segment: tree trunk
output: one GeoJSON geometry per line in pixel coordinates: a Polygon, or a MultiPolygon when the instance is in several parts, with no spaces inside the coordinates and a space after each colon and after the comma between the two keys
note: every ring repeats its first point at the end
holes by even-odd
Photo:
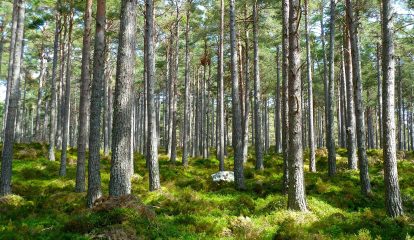
{"type": "Polygon", "coordinates": [[[377,76],[377,100],[378,112],[379,132],[379,136],[380,148],[382,148],[383,144],[383,140],[382,121],[382,84],[381,75],[380,52],[380,43],[377,43],[376,54],[377,66],[376,64],[377,76]]]}
{"type": "Polygon", "coordinates": [[[147,159],[149,171],[149,190],[152,191],[159,189],[160,187],[159,167],[158,160],[158,146],[157,142],[156,133],[154,105],[155,72],[154,41],[154,6],[152,0],[146,0],[146,7],[145,38],[147,46],[146,48],[147,62],[147,103],[148,125],[148,136],[147,145],[147,159]]]}
{"type": "Polygon", "coordinates": [[[56,111],[57,105],[56,82],[56,75],[58,57],[59,45],[59,33],[61,29],[61,21],[60,16],[58,12],[60,5],[60,0],[57,1],[56,24],[54,36],[53,59],[52,67],[51,88],[50,111],[50,123],[49,138],[48,159],[51,161],[55,161],[55,152],[54,154],[55,146],[55,141],[57,124],[57,120],[56,111]]]}
{"type": "Polygon", "coordinates": [[[41,121],[40,117],[42,105],[43,95],[43,86],[44,80],[46,76],[46,64],[47,62],[45,58],[44,47],[44,43],[42,39],[40,54],[40,71],[39,82],[37,98],[36,109],[36,117],[35,128],[34,133],[35,131],[35,136],[34,136],[36,141],[40,141],[41,139],[41,134],[40,129],[41,121]]]}
{"type": "Polygon", "coordinates": [[[9,80],[10,89],[9,104],[7,105],[8,109],[7,120],[6,118],[5,135],[2,153],[1,175],[0,182],[0,195],[3,196],[11,194],[12,166],[15,123],[16,116],[18,108],[19,96],[20,73],[21,71],[22,51],[24,26],[25,12],[25,0],[18,0],[13,4],[17,11],[12,12],[17,16],[12,17],[17,20],[16,29],[15,44],[11,57],[13,60],[11,68],[12,69],[9,80]]]}
{"type": "Polygon", "coordinates": [[[360,57],[359,43],[357,26],[358,26],[357,20],[359,15],[357,13],[354,17],[353,10],[351,0],[346,0],[347,23],[350,31],[351,52],[352,58],[352,70],[353,76],[355,105],[356,127],[356,131],[358,146],[358,161],[359,165],[361,186],[361,190],[364,195],[368,195],[371,191],[371,188],[368,171],[368,161],[366,151],[366,139],[365,132],[364,113],[362,93],[362,82],[361,78],[360,57]]]}
{"type": "Polygon", "coordinates": [[[73,7],[73,1],[71,1],[70,5],[69,27],[67,47],[67,57],[65,82],[64,103],[62,107],[62,116],[63,114],[62,123],[62,149],[60,166],[59,175],[62,176],[66,176],[67,154],[67,148],[69,137],[69,129],[70,109],[70,105],[71,71],[71,64],[72,38],[74,10],[73,7]]]}
{"type": "Polygon", "coordinates": [[[306,47],[306,53],[307,69],[308,91],[308,108],[309,112],[308,121],[309,127],[308,131],[309,137],[309,170],[314,173],[316,170],[315,149],[314,132],[313,117],[314,119],[313,112],[313,93],[311,63],[310,40],[309,40],[308,17],[308,0],[305,0],[304,4],[305,4],[304,8],[305,14],[305,25],[306,47]]]}
{"type": "Polygon", "coordinates": [[[11,92],[13,72],[13,64],[15,52],[16,43],[18,19],[18,8],[19,0],[14,0],[13,3],[12,23],[11,26],[11,34],[9,48],[9,56],[8,67],[7,82],[6,93],[4,109],[3,120],[3,130],[5,135],[5,130],[9,105],[10,96],[11,92]]]}
{"type": "Polygon", "coordinates": [[[136,1],[123,0],[121,4],[121,15],[119,37],[115,92],[113,107],[112,146],[112,153],[110,175],[109,192],[110,196],[119,196],[131,194],[131,179],[130,172],[131,150],[130,146],[131,136],[132,92],[132,86],[134,77],[136,38],[136,1]]]}
{"type": "Polygon", "coordinates": [[[232,93],[233,129],[233,139],[232,143],[234,151],[234,169],[235,185],[236,189],[245,189],[244,177],[243,154],[242,138],[241,111],[239,97],[238,95],[239,91],[238,73],[237,69],[238,63],[237,64],[236,33],[236,27],[235,25],[236,21],[235,4],[235,0],[230,0],[230,35],[231,57],[231,69],[232,89],[232,93]]]}
{"type": "Polygon", "coordinates": [[[288,167],[288,153],[289,131],[288,133],[289,125],[289,119],[288,111],[289,113],[288,100],[288,83],[289,63],[288,59],[289,49],[289,32],[288,28],[289,22],[289,0],[283,0],[282,3],[282,97],[281,101],[282,107],[282,115],[281,113],[282,121],[282,141],[283,163],[283,192],[287,194],[289,180],[288,175],[289,174],[288,167]]]}
{"type": "MultiPolygon", "coordinates": [[[[86,0],[86,6],[84,16],[84,26],[83,41],[82,56],[81,79],[80,93],[79,114],[79,121],[77,153],[77,164],[76,179],[75,192],[85,192],[85,166],[86,144],[88,133],[87,121],[89,100],[90,64],[91,26],[92,16],[92,0],[86,0]]],[[[92,113],[90,117],[93,117],[92,113]]]]}
{"type": "Polygon", "coordinates": [[[264,168],[263,163],[262,134],[261,117],[261,113],[260,109],[261,105],[261,94],[259,66],[259,60],[258,37],[258,25],[257,0],[255,0],[253,4],[253,37],[254,45],[253,43],[254,57],[254,114],[255,136],[255,148],[256,164],[255,166],[256,170],[263,170],[264,168]]]}
{"type": "Polygon", "coordinates": [[[281,126],[280,128],[281,121],[280,117],[281,112],[280,110],[281,106],[280,101],[281,103],[280,96],[280,49],[278,45],[277,50],[276,58],[277,70],[277,83],[276,87],[275,106],[275,149],[276,153],[280,153],[281,151],[281,137],[282,139],[281,132],[281,126]]]}
{"type": "Polygon", "coordinates": [[[394,100],[395,83],[394,40],[394,33],[393,20],[394,14],[391,1],[389,0],[383,0],[382,9],[382,63],[383,85],[383,134],[384,138],[383,147],[384,171],[385,191],[385,203],[388,215],[392,217],[395,217],[403,214],[403,209],[399,186],[397,165],[395,137],[394,100]]]}
{"type": "Polygon", "coordinates": [[[300,0],[290,0],[289,19],[289,180],[288,203],[288,208],[294,210],[307,211],[305,196],[305,191],[303,165],[302,130],[301,123],[302,121],[301,96],[300,46],[299,41],[299,26],[300,0]]]}
{"type": "Polygon", "coordinates": [[[189,26],[192,0],[187,0],[186,22],[185,39],[185,68],[184,73],[185,81],[185,85],[184,108],[184,113],[183,146],[182,161],[182,165],[186,167],[188,166],[188,154],[189,142],[188,142],[190,134],[189,116],[190,108],[190,100],[189,102],[190,94],[190,76],[189,72],[190,68],[189,49],[189,30],[190,30],[189,26]]]}
{"type": "Polygon", "coordinates": [[[335,94],[334,87],[335,76],[334,61],[334,53],[335,21],[335,11],[336,5],[335,0],[330,0],[330,24],[329,45],[329,78],[327,86],[328,93],[328,97],[326,100],[327,115],[326,128],[326,144],[328,151],[328,175],[332,178],[336,173],[336,152],[335,148],[334,125],[334,101],[335,103],[334,94],[335,94]]]}
{"type": "Polygon", "coordinates": [[[105,80],[105,32],[106,18],[105,13],[106,0],[98,0],[97,3],[96,22],[95,41],[94,49],[93,72],[90,106],[90,118],[89,151],[88,174],[88,182],[87,205],[88,207],[92,207],[94,202],[102,195],[101,190],[100,161],[101,117],[102,107],[102,102],[104,97],[103,92],[103,88],[105,80]]]}
{"type": "Polygon", "coordinates": [[[218,119],[217,123],[218,127],[218,150],[219,170],[224,172],[224,150],[225,146],[224,144],[225,140],[224,121],[224,87],[223,78],[224,72],[223,63],[224,53],[223,55],[224,48],[223,44],[224,38],[224,0],[220,0],[220,30],[219,45],[218,68],[218,85],[219,89],[218,100],[218,119]]]}
{"type": "Polygon", "coordinates": [[[345,66],[344,65],[345,71],[346,86],[347,96],[347,121],[346,123],[347,127],[346,131],[347,135],[347,144],[348,164],[348,168],[353,170],[357,169],[357,163],[356,140],[356,128],[355,124],[354,95],[353,89],[352,70],[350,36],[349,28],[345,26],[344,31],[344,50],[343,50],[345,66]]]}
{"type": "MultiPolygon", "coordinates": [[[[250,86],[250,63],[249,50],[250,52],[249,43],[249,33],[247,20],[244,25],[245,34],[244,45],[244,69],[245,67],[244,74],[244,78],[245,82],[244,83],[245,87],[244,98],[244,105],[243,128],[243,162],[247,162],[248,155],[249,135],[249,123],[250,107],[251,109],[250,102],[250,97],[251,93],[250,86]]],[[[245,19],[248,19],[247,12],[248,8],[246,3],[244,14],[245,19]]]]}

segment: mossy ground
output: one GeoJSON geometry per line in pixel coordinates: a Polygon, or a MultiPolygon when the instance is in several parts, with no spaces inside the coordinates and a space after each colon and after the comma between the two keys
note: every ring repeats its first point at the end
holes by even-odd
{"type": "MultiPolygon", "coordinates": [[[[233,186],[228,184],[214,184],[209,176],[218,170],[218,160],[213,157],[206,159],[195,158],[190,160],[190,167],[184,168],[178,164],[171,164],[163,153],[160,156],[160,165],[162,190],[148,193],[148,177],[143,156],[135,155],[135,175],[133,181],[133,194],[138,197],[145,208],[117,208],[106,211],[92,211],[85,208],[86,193],[74,193],[76,150],[69,150],[69,163],[66,177],[58,177],[59,161],[51,162],[45,159],[47,146],[39,144],[29,145],[16,145],[13,166],[13,196],[0,198],[0,239],[104,239],[108,237],[115,239],[306,239],[411,239],[414,233],[414,157],[412,153],[399,154],[399,170],[400,184],[406,215],[395,219],[388,218],[385,213],[382,153],[380,149],[368,151],[370,166],[370,175],[373,191],[372,197],[363,197],[360,192],[358,171],[346,170],[346,150],[337,149],[338,173],[332,180],[327,177],[326,151],[318,149],[317,160],[317,173],[310,173],[305,162],[305,176],[307,200],[309,212],[303,213],[286,210],[287,197],[281,193],[282,166],[282,156],[272,153],[265,156],[265,170],[258,172],[254,170],[254,160],[251,154],[245,168],[247,190],[242,192],[234,190],[233,186]]],[[[105,156],[102,160],[102,184],[104,196],[108,194],[110,159],[105,156]]],[[[226,160],[226,169],[232,169],[232,157],[226,160]]]]}

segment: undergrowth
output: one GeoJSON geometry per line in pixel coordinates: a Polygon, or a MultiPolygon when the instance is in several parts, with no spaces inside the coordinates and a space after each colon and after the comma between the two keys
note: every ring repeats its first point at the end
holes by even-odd
{"type": "MultiPolygon", "coordinates": [[[[165,155],[160,155],[160,169],[162,189],[154,192],[148,192],[148,176],[143,155],[135,155],[135,174],[133,178],[133,194],[123,199],[116,199],[105,197],[92,209],[85,208],[86,193],[74,193],[76,165],[76,149],[70,149],[67,177],[58,177],[59,163],[47,161],[47,146],[40,144],[18,144],[15,148],[15,158],[13,162],[13,195],[0,198],[0,239],[361,239],[413,239],[414,233],[414,157],[412,153],[399,153],[399,174],[401,191],[406,215],[393,220],[385,215],[382,150],[368,150],[373,195],[365,198],[360,192],[358,171],[346,170],[346,149],[337,149],[338,175],[332,179],[327,177],[326,149],[317,149],[317,173],[310,173],[305,162],[305,181],[308,207],[309,211],[305,213],[286,210],[287,196],[281,193],[283,163],[281,155],[271,152],[265,156],[265,171],[254,171],[253,153],[249,153],[249,159],[245,167],[247,191],[235,191],[232,184],[218,184],[211,181],[210,175],[217,172],[219,161],[212,156],[208,159],[194,158],[190,160],[190,167],[184,168],[179,163],[171,164],[165,155]]],[[[104,196],[108,195],[110,157],[102,157],[102,187],[104,196]]],[[[231,157],[226,162],[226,169],[232,170],[231,157]]],[[[60,153],[55,155],[59,159],[60,153]]]]}

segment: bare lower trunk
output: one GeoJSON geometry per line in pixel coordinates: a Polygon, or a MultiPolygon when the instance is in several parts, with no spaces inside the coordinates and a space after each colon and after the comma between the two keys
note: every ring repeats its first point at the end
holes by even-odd
{"type": "Polygon", "coordinates": [[[83,42],[82,57],[81,80],[80,92],[79,115],[79,120],[77,158],[78,156],[77,163],[76,179],[75,192],[81,192],[85,191],[85,165],[86,145],[87,137],[88,133],[87,122],[89,99],[90,66],[90,47],[92,12],[92,0],[86,0],[86,6],[84,16],[84,27],[83,42]]]}
{"type": "Polygon", "coordinates": [[[189,33],[190,11],[192,0],[187,1],[188,7],[187,5],[186,19],[185,42],[185,68],[184,73],[185,81],[185,85],[184,108],[184,117],[183,140],[183,148],[182,161],[182,165],[186,167],[188,166],[188,155],[190,131],[189,118],[190,106],[189,102],[190,94],[190,72],[189,74],[190,69],[189,48],[189,33]]]}
{"type": "Polygon", "coordinates": [[[335,148],[334,125],[334,105],[335,101],[334,96],[335,93],[334,88],[335,75],[334,66],[334,48],[335,26],[335,11],[336,5],[335,0],[330,0],[330,21],[329,56],[329,80],[327,85],[328,93],[328,97],[326,100],[327,113],[326,130],[326,143],[328,151],[328,175],[332,178],[336,173],[336,152],[335,148]]]}
{"type": "Polygon", "coordinates": [[[309,169],[312,173],[316,171],[315,148],[314,136],[313,113],[313,93],[311,64],[310,41],[309,41],[308,18],[308,0],[305,0],[305,23],[306,45],[306,53],[307,69],[308,91],[308,106],[309,114],[308,118],[309,130],[308,128],[309,134],[309,169]]]}
{"type": "Polygon", "coordinates": [[[91,92],[90,109],[90,117],[89,151],[88,174],[88,181],[87,204],[88,207],[92,207],[94,202],[102,195],[101,190],[100,161],[100,150],[101,128],[101,122],[102,102],[104,98],[103,92],[103,88],[105,80],[105,26],[106,22],[105,11],[106,0],[98,0],[97,5],[95,39],[93,69],[93,76],[91,92]]]}
{"type": "Polygon", "coordinates": [[[131,179],[130,172],[131,150],[130,146],[131,136],[132,89],[134,76],[136,39],[136,1],[123,0],[121,4],[121,20],[120,24],[118,54],[116,76],[115,93],[113,107],[112,146],[112,153],[110,174],[109,193],[112,196],[119,196],[131,194],[131,179]]]}
{"type": "Polygon", "coordinates": [[[305,196],[305,191],[303,165],[302,130],[301,125],[302,120],[301,97],[301,78],[300,63],[299,24],[300,0],[290,0],[289,19],[289,180],[288,203],[288,208],[294,210],[307,211],[305,196]]]}
{"type": "Polygon", "coordinates": [[[69,18],[70,18],[69,23],[69,27],[67,47],[67,57],[65,83],[64,102],[62,106],[62,149],[59,174],[61,176],[66,176],[67,154],[67,148],[69,137],[69,129],[70,109],[70,105],[71,71],[71,57],[72,45],[71,47],[72,42],[73,20],[73,2],[71,2],[71,10],[69,18]]]}
{"type": "MultiPolygon", "coordinates": [[[[58,13],[56,13],[56,23],[54,39],[53,56],[52,70],[51,85],[51,89],[50,112],[50,123],[49,138],[48,159],[51,161],[55,161],[55,152],[54,154],[55,146],[55,140],[57,124],[56,113],[57,109],[57,105],[56,82],[56,75],[58,57],[59,41],[59,34],[61,26],[60,23],[61,19],[58,13]]],[[[58,1],[56,6],[60,7],[59,6],[60,1],[58,1]]]]}
{"type": "Polygon", "coordinates": [[[232,143],[234,151],[234,167],[235,185],[236,189],[245,189],[244,176],[243,155],[242,138],[241,111],[238,93],[239,93],[238,78],[237,63],[236,36],[235,15],[236,17],[235,8],[235,0],[230,0],[230,32],[231,54],[231,68],[232,90],[232,96],[233,126],[233,139],[232,143]]]}
{"type": "Polygon", "coordinates": [[[384,139],[383,146],[384,168],[385,194],[385,203],[388,215],[392,217],[395,217],[403,214],[403,208],[400,193],[398,178],[395,137],[394,100],[395,74],[394,49],[393,30],[394,32],[393,21],[394,14],[391,2],[390,0],[384,0],[382,6],[382,63],[383,85],[382,94],[383,92],[383,133],[384,139]]]}
{"type": "Polygon", "coordinates": [[[355,135],[356,129],[355,125],[354,96],[353,87],[352,72],[351,51],[349,31],[348,27],[345,27],[344,38],[344,48],[343,52],[345,65],[345,74],[347,97],[347,120],[346,124],[347,128],[346,130],[347,136],[347,144],[348,164],[348,168],[353,170],[357,169],[357,163],[356,140],[356,133],[355,135]]]}
{"type": "Polygon", "coordinates": [[[161,187],[160,184],[159,168],[158,159],[158,146],[157,142],[156,133],[154,105],[155,72],[154,41],[154,4],[152,0],[147,0],[145,6],[146,4],[146,13],[145,32],[147,63],[147,107],[148,121],[147,158],[149,173],[149,190],[152,191],[159,189],[161,187]]]}
{"type": "Polygon", "coordinates": [[[261,94],[259,66],[259,55],[258,42],[257,23],[258,19],[257,8],[257,1],[255,1],[253,5],[253,29],[254,51],[254,114],[255,136],[255,148],[256,164],[255,166],[256,170],[260,170],[264,169],[263,162],[262,130],[261,121],[261,110],[260,112],[261,104],[261,94]]]}
{"type": "Polygon", "coordinates": [[[22,56],[21,58],[24,27],[25,11],[25,0],[17,0],[15,4],[16,11],[14,12],[17,23],[16,28],[16,32],[15,45],[12,54],[13,61],[11,66],[12,70],[9,80],[10,90],[10,94],[8,108],[8,113],[6,117],[5,136],[3,145],[1,170],[0,187],[0,196],[9,195],[12,191],[11,187],[12,173],[13,146],[14,142],[15,123],[19,100],[19,90],[22,56]]]}
{"type": "Polygon", "coordinates": [[[288,166],[288,149],[289,135],[288,130],[289,125],[288,114],[289,110],[288,103],[288,72],[289,64],[288,60],[289,48],[289,32],[288,28],[289,20],[289,0],[283,0],[282,3],[282,100],[281,98],[282,112],[281,116],[282,118],[282,141],[283,163],[283,191],[287,194],[288,186],[288,173],[289,175],[288,166]]]}
{"type": "Polygon", "coordinates": [[[351,47],[352,59],[352,71],[353,75],[355,107],[356,125],[356,131],[358,147],[358,159],[360,174],[361,190],[364,195],[371,193],[371,188],[368,171],[368,161],[366,151],[366,141],[365,130],[364,113],[362,93],[362,84],[360,62],[359,42],[357,24],[358,14],[354,16],[352,7],[351,0],[346,0],[347,6],[347,21],[350,32],[351,47]]]}

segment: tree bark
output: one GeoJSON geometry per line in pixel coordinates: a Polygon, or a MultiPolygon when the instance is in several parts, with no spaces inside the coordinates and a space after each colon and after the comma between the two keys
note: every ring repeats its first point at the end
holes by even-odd
{"type": "Polygon", "coordinates": [[[147,0],[145,4],[146,4],[146,9],[145,36],[147,47],[146,46],[147,64],[147,112],[148,116],[147,151],[147,158],[149,173],[149,190],[152,191],[159,189],[161,187],[160,184],[159,168],[158,159],[158,147],[156,135],[156,131],[154,105],[155,72],[154,41],[153,37],[154,35],[154,4],[152,0],[147,0]]]}
{"type": "MultiPolygon", "coordinates": [[[[90,58],[91,32],[92,10],[92,0],[87,0],[85,9],[84,18],[84,26],[82,56],[81,79],[80,93],[79,114],[78,144],[77,147],[77,164],[76,179],[75,192],[85,192],[85,166],[86,144],[88,132],[87,121],[88,115],[89,95],[90,73],[90,58]]],[[[92,113],[90,117],[93,117],[92,113]]]]}
{"type": "Polygon", "coordinates": [[[74,11],[73,4],[73,0],[72,0],[70,4],[70,9],[71,7],[69,18],[69,29],[68,33],[67,52],[67,57],[65,83],[64,102],[62,108],[62,149],[60,166],[59,175],[62,176],[66,176],[67,154],[67,147],[69,139],[69,129],[70,109],[71,71],[71,63],[72,39],[73,23],[74,11]]]}
{"type": "Polygon", "coordinates": [[[50,111],[50,123],[49,138],[48,159],[51,161],[55,161],[55,152],[54,154],[55,146],[55,142],[57,123],[57,119],[56,113],[57,109],[57,103],[56,82],[56,78],[57,72],[56,74],[58,58],[59,44],[59,34],[61,27],[61,22],[60,15],[58,11],[60,6],[60,0],[57,1],[56,18],[56,24],[54,36],[53,59],[52,67],[51,88],[50,111]]]}
{"type": "Polygon", "coordinates": [[[289,180],[288,203],[288,208],[294,210],[307,211],[305,196],[305,191],[303,165],[302,131],[301,123],[302,121],[301,94],[300,48],[299,39],[299,29],[300,25],[299,20],[299,15],[301,10],[300,5],[300,0],[290,0],[289,19],[289,180]]]}
{"type": "Polygon", "coordinates": [[[224,49],[224,43],[223,45],[224,37],[224,10],[225,12],[224,5],[224,0],[220,0],[220,30],[219,45],[218,68],[218,79],[219,83],[218,84],[219,88],[218,105],[218,119],[217,123],[218,127],[218,148],[219,170],[224,172],[224,150],[225,146],[224,144],[225,140],[224,123],[224,85],[223,80],[224,70],[223,63],[224,53],[223,55],[224,49]]]}
{"type": "Polygon", "coordinates": [[[242,137],[241,112],[239,96],[239,87],[237,66],[238,66],[237,60],[236,37],[236,28],[235,24],[236,20],[235,7],[235,0],[230,0],[230,35],[231,57],[231,69],[232,89],[232,93],[233,129],[233,139],[232,143],[234,151],[234,169],[235,185],[236,189],[245,189],[244,177],[243,154],[242,137]]]}
{"type": "Polygon", "coordinates": [[[259,66],[259,60],[258,37],[258,26],[257,0],[255,0],[253,4],[253,39],[254,45],[253,43],[254,57],[254,113],[255,135],[255,148],[256,164],[255,166],[256,170],[264,170],[263,159],[262,133],[261,118],[261,110],[260,112],[261,104],[261,94],[259,66]]]}
{"type": "Polygon", "coordinates": [[[308,91],[308,107],[309,113],[308,118],[309,130],[308,128],[309,140],[309,169],[312,173],[316,171],[315,148],[314,134],[313,105],[313,95],[312,76],[311,61],[310,42],[309,38],[308,17],[308,0],[304,0],[305,7],[304,5],[305,17],[305,25],[306,47],[306,53],[307,69],[308,91]]]}
{"type": "Polygon", "coordinates": [[[289,181],[288,173],[289,175],[288,166],[288,158],[289,150],[288,152],[289,132],[288,133],[289,125],[289,120],[288,91],[288,84],[289,62],[288,56],[289,52],[289,31],[288,27],[289,23],[289,0],[283,0],[282,3],[282,97],[281,99],[282,111],[281,115],[282,119],[282,141],[283,163],[283,192],[287,193],[288,189],[289,181]]]}
{"type": "Polygon", "coordinates": [[[390,0],[383,0],[382,5],[382,54],[383,96],[383,134],[384,138],[383,147],[384,171],[385,193],[385,203],[388,215],[392,217],[396,217],[403,214],[403,209],[399,186],[397,164],[395,137],[394,100],[395,85],[394,38],[394,27],[393,25],[394,11],[390,0]]]}
{"type": "Polygon", "coordinates": [[[276,153],[280,153],[281,151],[281,140],[282,136],[281,135],[281,114],[281,106],[280,101],[281,103],[280,96],[280,48],[278,45],[277,50],[276,58],[277,70],[277,83],[276,87],[275,106],[275,149],[276,153]]]}
{"type": "Polygon", "coordinates": [[[130,149],[131,133],[132,96],[132,86],[134,77],[136,37],[136,8],[137,4],[136,0],[123,0],[121,4],[121,14],[117,65],[115,91],[113,107],[112,146],[112,153],[110,175],[109,192],[110,196],[119,196],[131,194],[131,178],[130,174],[131,148],[130,149]]]}
{"type": "Polygon", "coordinates": [[[350,31],[350,35],[352,62],[352,70],[353,76],[355,105],[356,127],[356,131],[358,147],[358,159],[360,174],[361,190],[364,195],[370,194],[371,188],[368,171],[368,161],[366,151],[366,141],[365,130],[364,113],[362,93],[362,82],[361,78],[360,57],[359,43],[358,34],[357,23],[358,13],[354,17],[353,10],[351,0],[346,0],[347,23],[350,31]]]}
{"type": "Polygon", "coordinates": [[[332,178],[336,173],[336,152],[335,148],[334,127],[334,101],[335,103],[334,94],[335,94],[334,87],[335,76],[334,61],[334,49],[335,25],[335,11],[336,5],[335,0],[330,0],[330,17],[329,52],[329,78],[327,86],[328,93],[328,97],[326,100],[327,113],[326,130],[326,144],[328,151],[328,175],[332,178]]]}
{"type": "Polygon", "coordinates": [[[184,108],[184,113],[183,146],[182,161],[182,165],[186,167],[188,166],[188,154],[190,131],[189,119],[190,105],[190,75],[189,70],[190,70],[189,47],[189,36],[190,26],[189,26],[192,0],[187,0],[186,22],[185,37],[185,68],[184,73],[185,81],[185,85],[184,108]]]}
{"type": "Polygon", "coordinates": [[[94,51],[93,68],[93,74],[90,105],[90,117],[89,151],[88,174],[88,182],[87,205],[88,207],[92,207],[94,202],[102,195],[101,190],[100,162],[101,117],[103,96],[103,88],[105,80],[105,37],[106,13],[105,8],[106,4],[106,0],[97,0],[96,25],[94,51]]]}
{"type": "Polygon", "coordinates": [[[13,60],[11,67],[12,69],[9,80],[10,89],[9,104],[7,105],[8,113],[6,117],[5,136],[3,145],[1,170],[0,187],[0,196],[10,195],[12,191],[11,187],[12,173],[13,145],[14,144],[15,122],[18,108],[19,98],[19,89],[21,68],[23,37],[24,28],[25,10],[25,0],[19,0],[14,2],[16,10],[13,13],[17,22],[16,27],[16,33],[12,55],[10,56],[13,60]]]}

